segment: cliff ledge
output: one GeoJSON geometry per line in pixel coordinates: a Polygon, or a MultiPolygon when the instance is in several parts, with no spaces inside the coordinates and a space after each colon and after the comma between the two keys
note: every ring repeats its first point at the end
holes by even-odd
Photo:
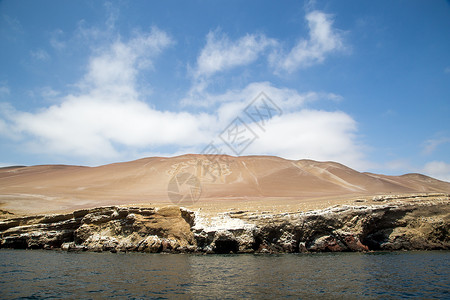
{"type": "Polygon", "coordinates": [[[235,210],[222,212],[212,216],[202,215],[201,211],[194,212],[184,208],[169,206],[157,208],[141,207],[111,206],[80,210],[65,214],[41,215],[16,218],[12,215],[7,215],[0,223],[0,248],[36,249],[60,249],[70,251],[122,251],[186,253],[272,253],[339,251],[405,250],[421,250],[450,249],[449,229],[450,225],[450,196],[446,194],[422,194],[420,195],[377,196],[368,205],[362,201],[356,205],[343,205],[305,212],[288,212],[276,214],[263,212],[235,210]]]}

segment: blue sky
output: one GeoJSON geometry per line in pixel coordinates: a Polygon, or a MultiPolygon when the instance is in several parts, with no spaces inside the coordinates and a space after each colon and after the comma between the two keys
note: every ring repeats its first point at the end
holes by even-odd
{"type": "Polygon", "coordinates": [[[359,170],[395,174],[419,172],[450,181],[450,3],[446,1],[164,1],[0,1],[0,165],[28,165],[54,163],[94,165],[160,155],[169,156],[187,153],[200,153],[211,143],[223,153],[236,154],[223,137],[237,116],[256,137],[239,155],[264,154],[296,159],[334,160],[359,170]],[[281,112],[268,117],[262,128],[245,115],[245,109],[262,91],[281,112]]]}

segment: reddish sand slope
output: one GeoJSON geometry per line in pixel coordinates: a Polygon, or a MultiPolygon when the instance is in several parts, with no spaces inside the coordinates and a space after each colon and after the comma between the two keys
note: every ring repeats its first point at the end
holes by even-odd
{"type": "Polygon", "coordinates": [[[273,199],[270,201],[303,201],[317,198],[399,193],[436,192],[450,193],[450,183],[441,181],[419,174],[408,174],[401,176],[390,176],[367,173],[361,173],[336,162],[320,162],[309,160],[294,161],[271,156],[219,157],[199,155],[184,155],[179,157],[167,158],[155,157],[95,167],[56,165],[0,168],[0,209],[17,213],[34,213],[63,211],[98,206],[117,204],[146,203],[170,203],[168,192],[169,181],[183,173],[192,174],[198,179],[201,190],[200,201],[224,200],[236,202],[263,199],[273,199]]]}

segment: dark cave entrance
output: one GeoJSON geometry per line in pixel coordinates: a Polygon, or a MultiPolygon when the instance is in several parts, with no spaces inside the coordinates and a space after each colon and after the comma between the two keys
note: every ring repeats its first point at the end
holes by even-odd
{"type": "Polygon", "coordinates": [[[237,241],[235,240],[217,240],[215,243],[214,252],[220,254],[227,254],[231,252],[236,253],[237,253],[239,249],[239,245],[237,241]]]}

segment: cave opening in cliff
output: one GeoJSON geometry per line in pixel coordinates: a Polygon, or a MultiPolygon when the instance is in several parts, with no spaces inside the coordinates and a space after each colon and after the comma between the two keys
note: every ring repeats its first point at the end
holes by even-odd
{"type": "Polygon", "coordinates": [[[215,243],[214,252],[220,254],[227,254],[231,252],[233,253],[237,253],[239,249],[239,245],[237,241],[235,240],[217,240],[215,243]]]}

